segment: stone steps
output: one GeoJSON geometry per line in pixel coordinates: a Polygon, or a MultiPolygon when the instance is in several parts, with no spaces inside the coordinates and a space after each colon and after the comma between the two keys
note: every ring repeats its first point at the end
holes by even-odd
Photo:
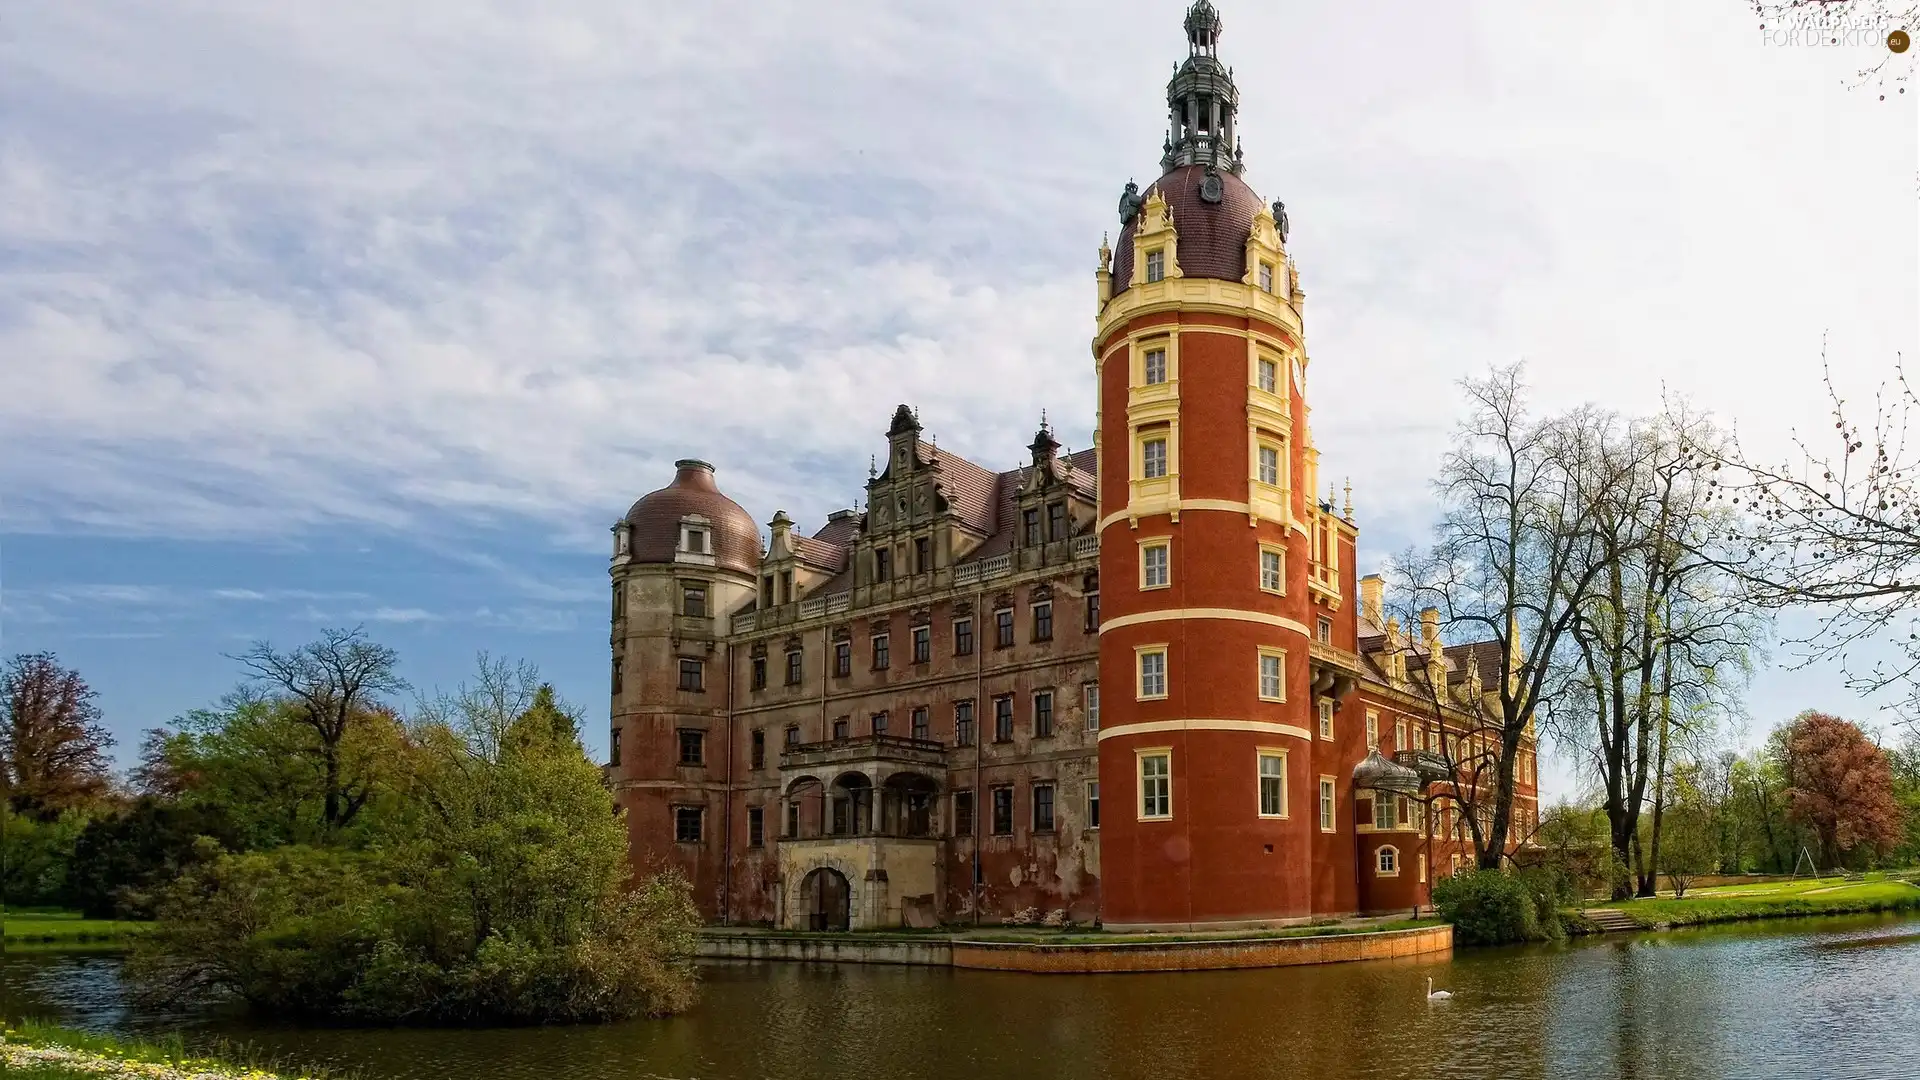
{"type": "Polygon", "coordinates": [[[1580,914],[1586,919],[1598,926],[1606,933],[1637,931],[1641,929],[1640,925],[1628,915],[1618,909],[1596,908],[1582,910],[1580,914]]]}

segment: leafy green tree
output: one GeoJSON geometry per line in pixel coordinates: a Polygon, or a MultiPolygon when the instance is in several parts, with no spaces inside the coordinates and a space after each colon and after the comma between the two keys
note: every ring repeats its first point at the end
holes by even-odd
{"type": "Polygon", "coordinates": [[[145,796],[124,809],[95,818],[78,834],[68,872],[67,900],[91,918],[143,919],[152,917],[152,890],[173,880],[190,867],[223,850],[238,849],[241,836],[222,808],[216,805],[171,803],[145,796]],[[200,843],[203,838],[215,841],[217,848],[200,843]]]}
{"type": "Polygon", "coordinates": [[[68,877],[75,845],[88,820],[85,811],[71,810],[52,820],[15,814],[0,801],[0,900],[9,905],[28,906],[52,906],[67,903],[68,877]]]}
{"type": "Polygon", "coordinates": [[[268,853],[225,856],[185,874],[160,903],[161,931],[142,940],[131,971],[151,993],[231,993],[263,1007],[368,1020],[433,1023],[574,1021],[669,1013],[690,1005],[695,985],[691,956],[699,919],[687,881],[675,872],[631,882],[624,823],[574,732],[576,719],[526,665],[515,669],[482,656],[477,683],[423,703],[409,734],[403,812],[377,814],[366,846],[357,852],[290,846],[268,853]]]}

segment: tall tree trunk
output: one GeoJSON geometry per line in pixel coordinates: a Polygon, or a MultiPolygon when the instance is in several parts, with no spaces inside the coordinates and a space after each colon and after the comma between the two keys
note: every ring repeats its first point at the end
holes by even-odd
{"type": "Polygon", "coordinates": [[[1640,883],[1639,896],[1650,897],[1656,893],[1661,833],[1665,802],[1671,723],[1671,643],[1664,651],[1665,661],[1660,698],[1655,777],[1655,793],[1649,839],[1649,865],[1640,883]]]}

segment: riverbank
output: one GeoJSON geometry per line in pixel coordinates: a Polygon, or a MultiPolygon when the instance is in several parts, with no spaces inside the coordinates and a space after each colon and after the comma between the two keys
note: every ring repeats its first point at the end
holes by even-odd
{"type": "Polygon", "coordinates": [[[243,1064],[207,1056],[190,1055],[178,1039],[163,1043],[119,1039],[32,1021],[8,1026],[0,1040],[0,1059],[9,1080],[226,1080],[323,1080],[316,1076],[274,1071],[256,1064],[243,1064]]]}
{"type": "Polygon", "coordinates": [[[1585,908],[1570,920],[1574,932],[1595,933],[1616,929],[1653,930],[1751,920],[1889,912],[1920,911],[1920,885],[1894,877],[1870,876],[1865,880],[1849,881],[1834,878],[1731,886],[1689,890],[1684,897],[1660,896],[1619,901],[1585,908]]]}
{"type": "Polygon", "coordinates": [[[1002,930],[958,933],[941,931],[818,933],[713,928],[702,932],[697,953],[702,959],[898,965],[1044,973],[1096,973],[1218,970],[1345,962],[1451,952],[1452,927],[1437,920],[1382,919],[1336,924],[1221,933],[1106,934],[1095,931],[1002,930]]]}
{"type": "Polygon", "coordinates": [[[0,939],[8,946],[19,944],[106,944],[122,942],[133,936],[146,931],[150,924],[136,921],[88,919],[78,912],[47,908],[25,908],[0,911],[0,939]]]}

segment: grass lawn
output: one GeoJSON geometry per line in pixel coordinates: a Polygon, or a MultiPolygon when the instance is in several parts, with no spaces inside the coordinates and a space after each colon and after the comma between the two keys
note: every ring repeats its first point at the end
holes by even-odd
{"type": "Polygon", "coordinates": [[[148,924],[130,921],[85,919],[77,912],[35,908],[16,909],[0,912],[0,937],[7,945],[22,944],[97,943],[114,942],[144,931],[148,924]]]}
{"type": "Polygon", "coordinates": [[[291,1080],[297,1073],[276,1071],[273,1065],[245,1053],[214,1056],[191,1055],[178,1037],[160,1042],[124,1040],[33,1021],[8,1024],[0,1044],[0,1063],[8,1080],[99,1080],[103,1078],[137,1078],[141,1080],[291,1080]]]}
{"type": "Polygon", "coordinates": [[[1685,925],[1777,917],[1910,910],[1920,910],[1920,885],[1878,874],[1851,882],[1833,876],[1819,881],[1809,880],[1689,890],[1681,900],[1670,895],[1593,905],[1617,909],[1646,927],[1658,924],[1685,925]]]}

